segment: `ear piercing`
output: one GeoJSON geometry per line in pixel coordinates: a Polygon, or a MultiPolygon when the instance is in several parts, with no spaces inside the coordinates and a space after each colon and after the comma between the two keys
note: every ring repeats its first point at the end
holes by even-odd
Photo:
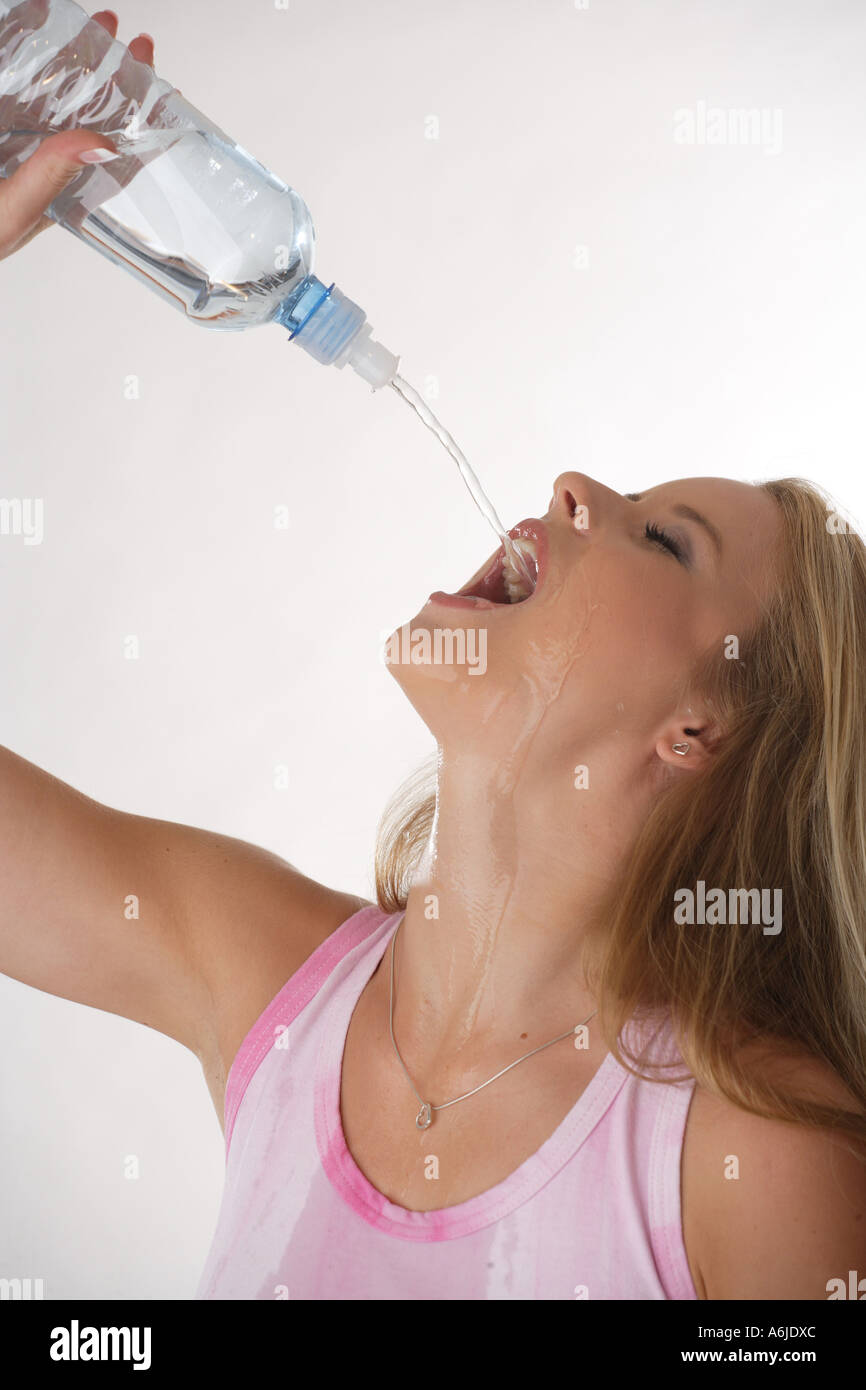
{"type": "Polygon", "coordinates": [[[681,755],[685,755],[689,752],[690,744],[687,742],[683,743],[676,743],[672,745],[672,751],[681,755]]]}

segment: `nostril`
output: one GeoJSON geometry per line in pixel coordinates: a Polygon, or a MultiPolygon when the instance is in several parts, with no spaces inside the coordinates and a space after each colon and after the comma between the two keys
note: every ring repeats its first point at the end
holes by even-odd
{"type": "Polygon", "coordinates": [[[573,518],[575,514],[577,504],[575,498],[572,493],[566,489],[564,495],[568,507],[570,517],[573,518]]]}

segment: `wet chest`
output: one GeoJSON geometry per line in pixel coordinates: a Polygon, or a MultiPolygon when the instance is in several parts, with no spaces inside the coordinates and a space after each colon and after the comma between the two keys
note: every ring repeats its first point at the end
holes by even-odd
{"type": "MultiPolygon", "coordinates": [[[[419,1129],[415,1122],[421,1105],[395,1054],[386,1022],[383,1029],[359,1000],[347,1034],[343,1059],[340,1106],[344,1138],[353,1161],[374,1188],[394,1204],[416,1212],[436,1210],[470,1200],[507,1179],[550,1138],[584,1093],[601,1062],[605,1050],[579,1051],[567,1039],[532,1057],[469,1097],[435,1112],[429,1128],[419,1129]]],[[[463,1094],[487,1078],[483,1074],[474,1078],[455,1078],[428,1097],[415,1081],[423,1098],[436,1105],[463,1094]]],[[[545,1040],[525,1040],[519,1045],[528,1050],[545,1040]]]]}

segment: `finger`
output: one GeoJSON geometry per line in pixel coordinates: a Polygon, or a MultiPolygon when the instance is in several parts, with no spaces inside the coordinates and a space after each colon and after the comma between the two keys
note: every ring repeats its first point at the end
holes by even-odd
{"type": "Polygon", "coordinates": [[[114,151],[106,138],[85,130],[69,130],[45,139],[34,154],[0,185],[0,256],[5,256],[35,234],[48,207],[68,183],[88,165],[81,157],[94,150],[114,151]]]}
{"type": "Polygon", "coordinates": [[[143,33],[131,41],[128,46],[129,52],[137,60],[152,66],[154,59],[154,41],[149,34],[143,33]]]}
{"type": "Polygon", "coordinates": [[[91,17],[109,32],[112,37],[116,37],[119,22],[117,14],[110,10],[103,10],[94,13],[91,17]]]}

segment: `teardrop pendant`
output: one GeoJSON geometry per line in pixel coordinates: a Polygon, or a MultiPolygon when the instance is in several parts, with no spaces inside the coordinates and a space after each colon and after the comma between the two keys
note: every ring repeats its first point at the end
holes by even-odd
{"type": "Polygon", "coordinates": [[[422,1130],[428,1128],[432,1122],[432,1111],[430,1103],[423,1103],[415,1120],[416,1127],[422,1130]]]}

